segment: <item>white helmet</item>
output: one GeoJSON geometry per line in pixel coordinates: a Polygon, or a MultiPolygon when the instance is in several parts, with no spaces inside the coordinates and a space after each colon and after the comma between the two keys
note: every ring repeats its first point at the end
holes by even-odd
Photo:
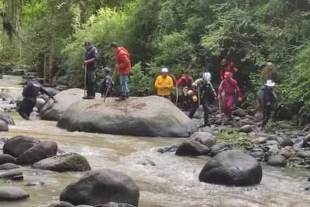
{"type": "Polygon", "coordinates": [[[208,82],[212,81],[211,80],[211,74],[209,72],[205,72],[204,74],[203,72],[203,79],[208,82]]]}
{"type": "Polygon", "coordinates": [[[162,68],[161,72],[164,73],[168,73],[168,69],[166,68],[162,68]]]}

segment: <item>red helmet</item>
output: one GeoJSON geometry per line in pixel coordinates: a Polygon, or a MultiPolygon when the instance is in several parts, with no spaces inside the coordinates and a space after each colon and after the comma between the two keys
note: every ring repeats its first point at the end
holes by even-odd
{"type": "Polygon", "coordinates": [[[232,78],[232,73],[230,72],[225,72],[224,77],[225,78],[232,78]]]}

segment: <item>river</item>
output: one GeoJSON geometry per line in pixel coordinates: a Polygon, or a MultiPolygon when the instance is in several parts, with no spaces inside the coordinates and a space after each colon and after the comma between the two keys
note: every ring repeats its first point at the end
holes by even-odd
{"type": "MultiPolygon", "coordinates": [[[[1,137],[12,137],[18,135],[32,136],[41,140],[52,140],[58,142],[59,148],[67,152],[75,152],[87,157],[93,170],[107,168],[119,171],[131,176],[140,188],[140,202],[139,207],[203,207],[207,206],[220,207],[224,206],[231,207],[259,207],[263,206],[278,207],[310,207],[310,192],[303,190],[310,185],[306,180],[310,170],[275,168],[263,165],[263,178],[260,185],[252,187],[229,187],[200,183],[198,177],[200,171],[206,162],[206,157],[192,158],[178,157],[171,153],[161,154],[156,151],[158,147],[181,142],[185,139],[148,138],[140,137],[132,137],[74,132],[70,132],[57,128],[55,122],[37,120],[31,121],[24,121],[16,114],[9,114],[15,119],[16,126],[10,126],[10,132],[1,133],[1,137]],[[154,162],[157,166],[141,165],[146,159],[154,162]]],[[[58,173],[31,169],[30,167],[23,167],[24,175],[24,182],[6,183],[0,180],[0,186],[6,185],[17,186],[26,190],[30,195],[30,200],[14,203],[0,203],[0,207],[46,207],[59,199],[60,192],[70,183],[75,181],[85,173],[58,173]],[[31,187],[24,186],[28,181],[44,181],[46,185],[31,187]]]]}

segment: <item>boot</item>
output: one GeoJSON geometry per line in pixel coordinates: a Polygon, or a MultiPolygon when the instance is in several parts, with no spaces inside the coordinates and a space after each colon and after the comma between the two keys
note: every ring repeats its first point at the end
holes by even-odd
{"type": "Polygon", "coordinates": [[[27,114],[20,111],[18,111],[19,115],[24,119],[26,120],[30,120],[30,118],[26,115],[27,114]]]}
{"type": "Polygon", "coordinates": [[[125,101],[126,99],[126,97],[125,96],[121,96],[118,98],[114,100],[119,101],[125,101]]]}
{"type": "Polygon", "coordinates": [[[93,96],[84,96],[83,99],[95,99],[95,97],[93,96]]]}

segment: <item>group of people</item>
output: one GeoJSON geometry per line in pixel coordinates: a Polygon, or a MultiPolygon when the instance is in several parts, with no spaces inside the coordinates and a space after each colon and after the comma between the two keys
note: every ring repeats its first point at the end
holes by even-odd
{"type": "MultiPolygon", "coordinates": [[[[192,118],[201,104],[204,112],[204,126],[210,126],[209,115],[211,114],[210,105],[218,98],[221,114],[231,121],[233,108],[237,99],[240,103],[242,100],[240,89],[237,82],[232,76],[238,71],[233,62],[229,62],[225,59],[221,61],[222,68],[220,72],[221,82],[216,93],[211,82],[211,74],[208,72],[203,73],[202,77],[194,81],[187,70],[176,82],[176,87],[182,87],[183,99],[186,108],[189,112],[188,116],[192,118]]],[[[101,68],[104,78],[101,85],[101,97],[111,97],[114,84],[113,80],[115,75],[119,76],[121,87],[121,91],[120,96],[115,100],[123,101],[129,98],[128,79],[132,69],[131,65],[129,52],[123,47],[119,47],[117,43],[112,43],[110,47],[115,56],[115,70],[111,77],[111,70],[107,67],[101,68]]],[[[94,99],[96,91],[95,85],[96,79],[95,70],[98,57],[98,52],[97,48],[93,47],[91,43],[87,41],[84,45],[86,50],[83,66],[85,77],[85,82],[87,90],[87,95],[82,99],[94,99]]],[[[48,95],[56,104],[58,101],[34,79],[29,79],[25,87],[22,94],[24,98],[20,105],[18,112],[24,119],[29,120],[29,117],[36,103],[37,96],[41,93],[48,95]]],[[[273,89],[275,84],[272,80],[268,80],[266,84],[259,90],[257,102],[261,108],[264,116],[262,124],[265,127],[271,115],[272,107],[277,99],[273,89]]],[[[157,77],[154,85],[157,91],[157,95],[171,100],[171,93],[174,86],[174,81],[167,68],[162,68],[161,74],[157,77]]]]}

